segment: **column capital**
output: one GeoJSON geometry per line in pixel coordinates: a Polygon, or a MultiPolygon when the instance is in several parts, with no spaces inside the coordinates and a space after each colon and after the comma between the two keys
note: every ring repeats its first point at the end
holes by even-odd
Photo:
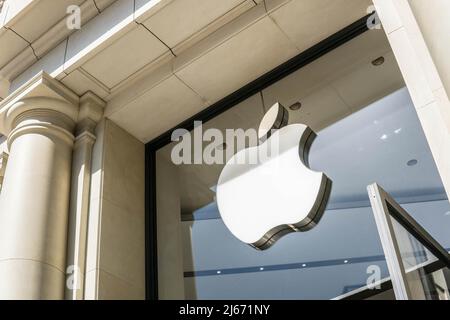
{"type": "Polygon", "coordinates": [[[79,103],[79,113],[77,123],[76,137],[81,136],[84,132],[88,132],[93,135],[95,128],[98,122],[102,119],[106,102],[101,99],[96,95],[90,91],[89,91],[81,96],[79,103]]]}
{"type": "Polygon", "coordinates": [[[4,135],[8,136],[17,124],[17,119],[25,113],[35,112],[39,110],[40,116],[45,116],[46,110],[50,114],[54,115],[56,113],[62,114],[67,119],[76,123],[78,119],[79,111],[79,98],[76,94],[59,82],[44,72],[41,72],[11,94],[0,103],[0,132],[4,135]]]}

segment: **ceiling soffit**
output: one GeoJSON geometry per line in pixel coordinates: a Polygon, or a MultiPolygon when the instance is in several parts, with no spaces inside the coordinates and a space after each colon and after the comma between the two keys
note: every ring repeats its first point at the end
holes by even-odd
{"type": "MultiPolygon", "coordinates": [[[[299,13],[305,12],[311,14],[301,18],[308,20],[310,25],[321,20],[319,7],[329,1],[320,1],[302,2],[308,4],[308,10],[290,3],[295,1],[278,1],[279,5],[273,8],[261,3],[243,14],[170,60],[169,67],[164,66],[156,68],[151,66],[151,72],[131,76],[127,81],[108,97],[109,103],[105,114],[145,143],[177,124],[172,120],[180,112],[189,117],[250,82],[301,52],[307,47],[338,31],[341,26],[347,26],[366,14],[368,0],[352,0],[353,4],[360,3],[353,12],[347,5],[335,13],[337,17],[332,24],[325,24],[325,32],[316,32],[321,25],[317,23],[315,28],[309,28],[310,33],[301,44],[301,37],[294,38],[292,29],[296,29],[299,13]],[[152,118],[152,112],[166,102],[144,98],[152,96],[151,91],[173,76],[187,89],[201,100],[202,104],[188,109],[185,104],[175,102],[164,116],[157,119],[152,118]],[[291,15],[282,17],[277,10],[292,11],[291,15]],[[291,19],[291,23],[285,22],[282,28],[277,19],[291,19]],[[137,117],[133,114],[148,115],[137,117]]],[[[171,93],[171,88],[166,86],[167,94],[171,93]]],[[[184,101],[184,96],[179,96],[178,101],[184,101]]],[[[351,109],[344,102],[346,111],[351,109]]],[[[384,38],[384,33],[380,32],[384,38]]]]}

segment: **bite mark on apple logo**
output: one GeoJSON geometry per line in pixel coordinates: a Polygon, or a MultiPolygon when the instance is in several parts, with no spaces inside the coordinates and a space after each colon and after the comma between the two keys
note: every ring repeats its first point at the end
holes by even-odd
{"type": "Polygon", "coordinates": [[[309,149],[316,135],[309,127],[303,124],[294,124],[288,125],[288,112],[281,104],[277,103],[267,111],[260,124],[258,132],[260,143],[257,147],[252,147],[239,151],[227,162],[220,175],[217,187],[217,205],[223,221],[232,234],[242,241],[259,250],[267,249],[283,236],[291,232],[306,231],[316,226],[323,214],[330,195],[332,182],[324,173],[314,171],[309,168],[308,159],[309,149]],[[258,157],[257,161],[246,161],[264,153],[267,157],[258,157]],[[274,156],[274,145],[278,151],[274,156]]]}

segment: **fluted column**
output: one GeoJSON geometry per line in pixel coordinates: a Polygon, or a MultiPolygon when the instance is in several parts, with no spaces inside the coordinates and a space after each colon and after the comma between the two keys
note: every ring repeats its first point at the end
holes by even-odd
{"type": "Polygon", "coordinates": [[[67,234],[74,130],[78,116],[78,98],[49,78],[42,75],[34,79],[35,83],[23,88],[23,94],[19,93],[2,102],[0,109],[1,130],[8,135],[9,157],[0,198],[0,299],[63,299],[65,285],[67,234]]]}

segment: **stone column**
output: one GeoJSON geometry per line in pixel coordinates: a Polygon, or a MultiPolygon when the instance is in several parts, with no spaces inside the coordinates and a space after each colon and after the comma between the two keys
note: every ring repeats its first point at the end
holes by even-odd
{"type": "Polygon", "coordinates": [[[0,299],[63,299],[65,285],[67,234],[72,157],[75,124],[78,117],[78,97],[45,74],[40,74],[0,104],[0,130],[8,136],[9,157],[0,197],[0,299]]]}

